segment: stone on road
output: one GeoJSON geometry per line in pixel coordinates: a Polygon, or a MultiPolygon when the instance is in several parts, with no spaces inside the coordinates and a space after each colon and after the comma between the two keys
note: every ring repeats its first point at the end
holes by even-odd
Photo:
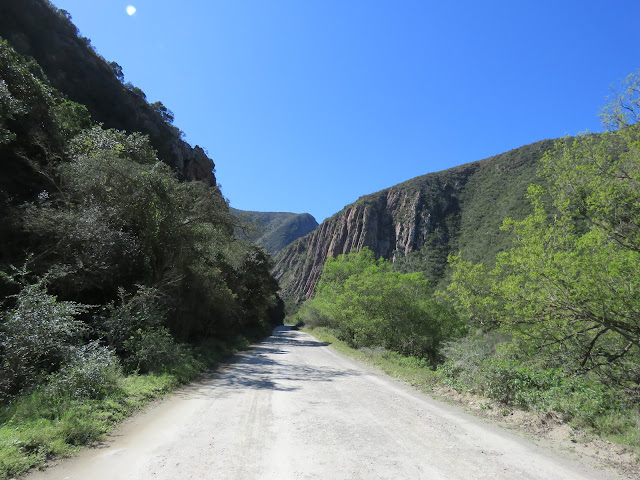
{"type": "Polygon", "coordinates": [[[232,362],[126,422],[97,448],[87,449],[77,458],[62,461],[48,470],[31,474],[28,479],[108,480],[187,479],[279,479],[599,479],[618,478],[612,471],[596,470],[573,459],[561,457],[522,438],[464,413],[459,409],[431,399],[405,385],[342,357],[307,334],[281,326],[273,336],[249,350],[235,356],[232,362]]]}

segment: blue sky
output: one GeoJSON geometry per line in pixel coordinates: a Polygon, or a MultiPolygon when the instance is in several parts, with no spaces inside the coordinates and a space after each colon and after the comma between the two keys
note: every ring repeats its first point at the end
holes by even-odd
{"type": "Polygon", "coordinates": [[[417,176],[488,157],[542,139],[600,130],[597,114],[611,92],[610,86],[640,68],[640,2],[636,0],[488,0],[482,1],[280,0],[52,0],[55,5],[70,12],[74,23],[102,56],[121,65],[127,80],[143,90],[150,102],[160,100],[175,113],[175,124],[185,132],[187,142],[203,147],[215,161],[218,181],[232,206],[244,210],[310,212],[319,222],[360,197],[417,176]],[[137,8],[134,15],[127,15],[128,4],[137,8]]]}

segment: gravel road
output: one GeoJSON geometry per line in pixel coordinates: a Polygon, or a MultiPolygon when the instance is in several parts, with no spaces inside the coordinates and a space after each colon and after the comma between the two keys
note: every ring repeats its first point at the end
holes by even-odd
{"type": "Polygon", "coordinates": [[[31,474],[27,479],[113,480],[182,479],[430,479],[603,479],[620,478],[613,472],[589,467],[571,459],[569,453],[553,452],[537,446],[522,437],[468,415],[459,409],[431,399],[401,383],[374,372],[337,354],[305,333],[280,326],[274,335],[254,348],[235,357],[233,362],[126,422],[99,447],[85,450],[79,457],[62,461],[48,470],[31,474]]]}

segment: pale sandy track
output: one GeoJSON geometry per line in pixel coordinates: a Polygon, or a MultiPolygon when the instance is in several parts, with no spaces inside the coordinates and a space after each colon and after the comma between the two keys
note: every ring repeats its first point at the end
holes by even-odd
{"type": "Polygon", "coordinates": [[[598,479],[623,478],[610,471],[598,470],[534,445],[521,437],[481,421],[455,408],[433,400],[400,383],[373,372],[335,353],[306,334],[281,327],[274,336],[249,351],[238,355],[233,363],[128,421],[98,448],[88,449],[76,458],[62,461],[56,467],[27,476],[29,480],[50,479],[97,480],[134,479],[430,479],[598,479]]]}

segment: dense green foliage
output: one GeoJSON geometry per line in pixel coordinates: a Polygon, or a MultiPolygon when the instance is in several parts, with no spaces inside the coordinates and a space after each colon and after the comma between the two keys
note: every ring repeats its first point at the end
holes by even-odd
{"type": "MultiPolygon", "coordinates": [[[[271,257],[259,246],[233,238],[234,220],[220,191],[201,182],[184,182],[158,157],[147,136],[93,125],[86,107],[73,102],[51,86],[37,63],[16,53],[5,40],[0,40],[0,327],[0,418],[13,426],[0,432],[0,456],[3,474],[14,474],[101,435],[112,421],[99,426],[90,418],[91,406],[110,412],[115,401],[120,412],[128,411],[127,375],[170,375],[173,382],[191,380],[208,362],[199,360],[198,345],[208,345],[208,357],[239,336],[265,335],[282,316],[282,305],[277,296],[278,285],[271,275],[271,257]],[[54,437],[53,446],[34,438],[23,445],[21,438],[34,434],[54,437]],[[47,424],[35,434],[29,428],[47,424]],[[80,420],[74,412],[85,412],[80,420]]],[[[154,106],[170,123],[171,113],[160,104],[154,106]]]]}
{"type": "MultiPolygon", "coordinates": [[[[544,158],[544,174],[549,181],[549,187],[532,186],[529,193],[536,211],[521,221],[506,220],[504,228],[513,231],[516,239],[514,247],[498,256],[496,266],[490,269],[454,258],[454,281],[449,287],[460,310],[465,312],[476,324],[506,328],[532,348],[541,349],[555,362],[576,369],[608,370],[630,355],[637,356],[640,345],[639,284],[640,248],[638,232],[640,196],[638,187],[640,160],[638,148],[638,128],[634,125],[618,131],[606,133],[598,137],[585,136],[559,143],[556,151],[544,158]]],[[[624,371],[631,375],[630,364],[624,371]]]]}
{"type": "Polygon", "coordinates": [[[493,263],[472,263],[459,255],[451,258],[453,273],[447,296],[457,310],[480,334],[453,343],[445,351],[446,363],[440,368],[455,385],[486,394],[502,401],[526,407],[536,406],[558,410],[588,426],[605,431],[606,418],[622,416],[625,420],[612,423],[621,431],[635,424],[640,396],[640,229],[640,125],[629,123],[637,112],[639,97],[638,74],[627,79],[625,90],[605,111],[604,118],[611,130],[599,135],[585,135],[561,140],[543,159],[539,174],[544,182],[530,186],[528,196],[534,211],[521,220],[505,219],[503,229],[513,240],[512,247],[499,254],[493,263]]]}
{"type": "Polygon", "coordinates": [[[392,271],[389,263],[383,259],[376,260],[372,252],[365,248],[358,253],[344,255],[328,260],[325,264],[316,294],[312,300],[308,301],[297,315],[300,320],[311,327],[326,326],[334,329],[339,337],[355,347],[381,347],[404,354],[435,361],[440,343],[462,333],[462,328],[451,311],[432,298],[428,282],[420,272],[405,274],[392,271]]]}

